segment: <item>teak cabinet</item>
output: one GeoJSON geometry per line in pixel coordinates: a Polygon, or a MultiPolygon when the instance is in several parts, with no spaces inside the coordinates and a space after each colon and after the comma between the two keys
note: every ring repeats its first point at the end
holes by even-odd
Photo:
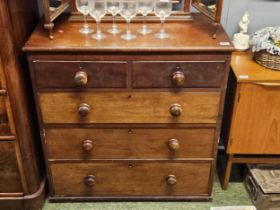
{"type": "MultiPolygon", "coordinates": [[[[216,39],[211,39],[211,21],[201,15],[196,14],[193,22],[178,22],[166,23],[166,29],[171,35],[171,39],[161,40],[155,39],[153,34],[145,36],[138,35],[137,40],[125,41],[114,35],[100,42],[80,34],[78,30],[82,26],[81,22],[68,21],[67,16],[57,24],[54,31],[55,39],[50,41],[47,37],[47,33],[41,25],[36,29],[23,49],[27,52],[38,116],[40,120],[40,130],[47,168],[51,201],[80,200],[207,200],[211,199],[213,179],[221,119],[232,47],[224,31],[220,27],[216,39]],[[229,43],[226,46],[220,43],[229,43]]],[[[160,23],[149,23],[155,32],[160,29],[160,23]]],[[[132,30],[136,30],[142,23],[132,23],[132,30]]],[[[102,25],[104,31],[111,26],[109,22],[102,25]]],[[[121,28],[125,29],[125,23],[119,23],[121,28]]]]}
{"type": "Polygon", "coordinates": [[[222,137],[225,141],[228,158],[225,178],[223,182],[223,188],[227,188],[229,178],[231,169],[232,163],[264,163],[280,162],[276,155],[280,155],[280,137],[278,128],[280,121],[280,114],[279,110],[280,102],[280,72],[272,70],[262,67],[253,61],[250,52],[243,53],[233,52],[231,65],[232,69],[230,76],[227,98],[228,105],[226,105],[226,117],[223,129],[223,133],[222,137]],[[230,102],[234,106],[230,110],[230,102]],[[228,120],[232,123],[227,124],[228,120]]]}
{"type": "Polygon", "coordinates": [[[21,49],[25,42],[37,23],[37,2],[31,0],[25,1],[17,0],[13,1],[3,0],[0,3],[0,105],[0,210],[37,210],[41,209],[44,201],[45,189],[45,181],[43,173],[43,167],[40,151],[40,142],[38,138],[36,140],[36,130],[34,126],[35,122],[32,115],[32,105],[29,100],[31,88],[28,88],[28,78],[27,61],[21,49]]]}

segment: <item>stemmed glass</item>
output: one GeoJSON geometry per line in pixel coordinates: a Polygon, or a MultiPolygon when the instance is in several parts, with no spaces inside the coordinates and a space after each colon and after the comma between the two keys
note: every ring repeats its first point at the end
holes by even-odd
{"type": "Polygon", "coordinates": [[[146,18],[149,13],[153,11],[155,1],[153,0],[138,0],[138,4],[137,9],[138,7],[138,12],[140,12],[144,17],[143,25],[142,26],[138,31],[140,33],[144,35],[151,33],[152,31],[146,24],[146,18]]]}
{"type": "Polygon", "coordinates": [[[127,28],[126,33],[121,36],[123,39],[127,40],[131,40],[136,38],[136,35],[132,34],[130,28],[130,23],[133,17],[135,17],[137,13],[137,1],[135,0],[123,0],[123,7],[120,13],[122,17],[126,20],[127,24],[127,28]]]}
{"type": "Polygon", "coordinates": [[[84,24],[83,28],[82,28],[78,31],[83,34],[89,34],[93,32],[93,29],[90,28],[87,22],[87,17],[89,13],[89,11],[88,0],[76,0],[76,7],[79,12],[83,14],[84,18],[84,24]]]}
{"type": "Polygon", "coordinates": [[[108,32],[113,34],[117,34],[121,32],[121,30],[117,27],[116,20],[116,15],[121,12],[122,8],[122,2],[119,0],[107,0],[107,8],[108,12],[112,14],[113,20],[112,28],[108,29],[108,32]]]}
{"type": "Polygon", "coordinates": [[[89,2],[89,13],[96,21],[97,26],[96,33],[92,35],[92,38],[97,40],[101,40],[106,38],[106,35],[101,32],[100,23],[102,18],[105,16],[107,7],[106,0],[88,0],[89,2]]]}
{"type": "Polygon", "coordinates": [[[165,19],[169,16],[170,16],[172,9],[172,0],[155,0],[155,9],[154,9],[156,16],[158,16],[160,18],[161,24],[161,28],[159,33],[155,34],[155,37],[161,39],[169,38],[170,36],[169,34],[165,32],[164,25],[165,19]]]}

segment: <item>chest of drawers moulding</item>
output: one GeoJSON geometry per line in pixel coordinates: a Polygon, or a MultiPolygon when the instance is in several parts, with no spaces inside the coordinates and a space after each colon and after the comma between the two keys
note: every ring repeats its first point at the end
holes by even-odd
{"type": "MultiPolygon", "coordinates": [[[[62,20],[58,27],[62,29],[71,28],[71,33],[65,32],[64,37],[56,35],[56,39],[50,41],[40,34],[44,30],[38,26],[24,48],[27,53],[38,116],[50,188],[50,201],[85,200],[211,200],[213,178],[227,78],[232,47],[219,45],[219,41],[229,41],[221,27],[216,40],[209,37],[206,41],[208,19],[196,15],[205,25],[200,32],[196,23],[174,23],[166,25],[174,39],[167,40],[164,46],[160,40],[148,41],[139,36],[140,40],[125,42],[117,38],[98,43],[90,39],[88,45],[84,45],[85,38],[75,31],[82,25],[62,20]],[[202,39],[201,46],[197,41],[191,44],[188,39],[192,36],[190,29],[183,31],[187,37],[177,34],[174,25],[183,28],[192,27],[197,33],[197,39],[202,39]],[[200,184],[189,180],[200,179],[200,184]],[[71,41],[64,45],[66,39],[71,41]]],[[[160,25],[154,24],[155,30],[160,25]]],[[[105,23],[104,28],[110,25],[105,23]]],[[[131,27],[140,26],[136,24],[131,27]]]]}

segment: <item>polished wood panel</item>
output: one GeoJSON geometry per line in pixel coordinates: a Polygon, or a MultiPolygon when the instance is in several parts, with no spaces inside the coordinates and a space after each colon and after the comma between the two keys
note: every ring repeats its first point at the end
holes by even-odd
{"type": "Polygon", "coordinates": [[[163,62],[143,62],[133,62],[133,73],[132,86],[135,88],[158,88],[183,87],[187,88],[188,87],[219,87],[222,85],[222,81],[224,74],[225,62],[211,62],[207,61],[191,62],[173,62],[169,61],[163,62]],[[175,72],[181,72],[185,78],[182,84],[177,84],[175,78],[173,77],[175,72]]]}
{"type": "Polygon", "coordinates": [[[18,193],[22,192],[22,188],[20,176],[17,161],[16,155],[15,144],[14,142],[6,141],[0,141],[0,187],[0,193],[18,193]]]}
{"type": "Polygon", "coordinates": [[[271,82],[276,81],[280,81],[280,72],[278,71],[272,70],[259,65],[253,59],[253,54],[250,52],[234,52],[233,57],[232,55],[231,65],[234,72],[236,76],[236,78],[239,83],[244,82],[263,82],[267,81],[271,82]]]}
{"type": "Polygon", "coordinates": [[[108,129],[94,129],[90,128],[86,129],[76,128],[69,129],[61,128],[63,129],[56,128],[54,129],[46,129],[46,141],[48,157],[50,159],[104,159],[108,158],[117,159],[122,158],[124,159],[129,158],[133,159],[154,158],[211,158],[213,153],[214,135],[215,129],[140,129],[108,129]],[[176,139],[178,143],[177,148],[172,145],[172,140],[176,139]]]}
{"type": "Polygon", "coordinates": [[[161,92],[93,92],[91,93],[39,93],[39,99],[44,123],[216,123],[218,118],[218,111],[220,99],[220,92],[181,92],[177,93],[161,92]],[[182,112],[180,116],[172,116],[170,109],[173,104],[180,104],[182,107],[182,112]]]}
{"type": "Polygon", "coordinates": [[[269,154],[280,155],[280,135],[278,130],[280,115],[279,109],[280,103],[280,87],[275,87],[259,84],[242,84],[239,90],[240,94],[239,102],[236,105],[233,121],[232,121],[230,146],[228,148],[228,153],[241,154],[269,154]]]}
{"type": "Polygon", "coordinates": [[[128,196],[146,195],[153,196],[167,195],[171,196],[188,195],[208,195],[208,187],[212,162],[189,162],[175,161],[171,162],[157,161],[147,161],[143,162],[139,161],[109,161],[105,162],[99,161],[94,163],[55,163],[51,164],[51,168],[54,187],[54,195],[67,195],[86,196],[95,195],[128,196]],[[168,175],[174,175],[178,183],[174,184],[167,183],[168,175]],[[200,180],[197,182],[193,180],[200,180]]]}
{"type": "Polygon", "coordinates": [[[111,62],[113,61],[96,62],[92,61],[88,62],[84,62],[72,61],[68,62],[60,61],[38,61],[33,63],[35,71],[36,84],[38,88],[76,88],[80,87],[75,81],[75,75],[80,71],[85,72],[87,79],[86,84],[80,86],[90,88],[126,88],[127,72],[127,62],[111,62]]]}
{"type": "MultiPolygon", "coordinates": [[[[112,52],[116,53],[125,52],[145,52],[149,53],[154,52],[195,52],[231,52],[234,48],[230,43],[228,37],[221,26],[218,27],[216,40],[211,38],[212,28],[212,23],[208,18],[198,14],[194,14],[194,22],[171,22],[165,24],[165,29],[171,36],[170,38],[163,41],[154,37],[154,33],[149,34],[144,36],[138,35],[136,40],[128,41],[124,40],[119,36],[108,35],[108,38],[101,42],[93,39],[89,36],[85,36],[79,33],[79,29],[82,27],[83,23],[79,22],[68,21],[68,17],[62,18],[54,30],[55,39],[50,41],[47,37],[47,33],[41,24],[40,24],[24,47],[25,51],[49,52],[53,50],[56,51],[71,52],[75,51],[78,52],[112,52]],[[178,28],[181,31],[178,33],[178,28]]],[[[157,23],[150,23],[150,26],[155,32],[160,30],[160,21],[157,23]]],[[[142,23],[133,23],[130,28],[134,33],[138,30],[142,23]]],[[[105,31],[111,27],[111,23],[104,23],[101,30],[105,31]]],[[[126,30],[126,24],[121,22],[118,26],[124,31],[126,30]]],[[[91,27],[95,27],[92,23],[91,27]]]]}
{"type": "MultiPolygon", "coordinates": [[[[35,138],[36,135],[33,126],[35,121],[32,117],[32,104],[30,101],[32,91],[30,87],[29,76],[27,69],[27,61],[22,49],[22,47],[37,23],[38,15],[37,0],[25,0],[27,1],[15,0],[11,1],[3,0],[0,3],[0,70],[1,89],[6,89],[6,95],[1,97],[5,104],[5,108],[1,105],[1,112],[5,114],[1,116],[1,123],[4,122],[5,131],[3,137],[3,123],[0,127],[0,201],[0,209],[19,210],[17,209],[28,210],[36,210],[42,207],[44,195],[44,190],[40,189],[44,181],[41,169],[42,163],[39,164],[38,156],[42,153],[38,152],[39,147],[35,138]]],[[[4,92],[0,89],[0,96],[4,92]]]]}
{"type": "Polygon", "coordinates": [[[225,110],[225,116],[223,126],[223,133],[222,137],[226,145],[227,157],[227,163],[222,180],[222,186],[224,190],[228,187],[232,164],[239,163],[245,163],[249,164],[256,163],[269,163],[273,164],[279,162],[280,140],[278,129],[280,118],[278,108],[280,104],[279,95],[280,97],[280,75],[278,71],[270,70],[259,65],[253,61],[251,52],[234,52],[232,58],[232,71],[230,75],[230,81],[227,95],[228,101],[234,105],[225,110]]]}
{"type": "Polygon", "coordinates": [[[10,136],[11,134],[10,126],[9,125],[9,121],[6,108],[6,96],[1,96],[0,94],[0,136],[10,136]]]}

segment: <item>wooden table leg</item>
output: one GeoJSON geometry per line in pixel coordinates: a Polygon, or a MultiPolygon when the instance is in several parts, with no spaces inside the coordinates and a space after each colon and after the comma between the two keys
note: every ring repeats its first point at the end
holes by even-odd
{"type": "Polygon", "coordinates": [[[234,155],[233,154],[229,154],[227,158],[226,168],[224,178],[222,184],[222,189],[225,190],[227,189],[231,173],[232,165],[232,160],[234,157],[234,155]]]}

